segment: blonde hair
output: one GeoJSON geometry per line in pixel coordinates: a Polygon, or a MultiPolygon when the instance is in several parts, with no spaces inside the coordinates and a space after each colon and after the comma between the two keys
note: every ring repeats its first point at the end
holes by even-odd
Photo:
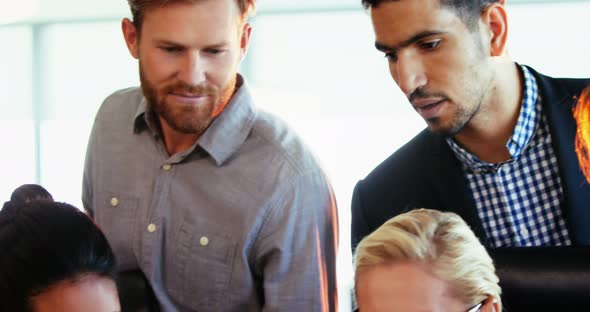
{"type": "Polygon", "coordinates": [[[449,282],[465,303],[474,305],[483,301],[491,296],[501,304],[500,298],[501,290],[492,260],[485,249],[468,226],[457,214],[426,209],[417,209],[397,216],[391,219],[361,241],[357,247],[355,258],[355,282],[367,270],[375,266],[409,261],[428,265],[434,275],[441,280],[449,282]]]}

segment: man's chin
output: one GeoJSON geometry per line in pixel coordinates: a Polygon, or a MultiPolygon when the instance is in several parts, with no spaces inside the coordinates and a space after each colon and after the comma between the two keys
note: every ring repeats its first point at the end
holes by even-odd
{"type": "Polygon", "coordinates": [[[430,132],[435,135],[438,136],[445,138],[449,138],[454,136],[460,132],[463,128],[462,127],[457,129],[457,127],[446,127],[440,124],[440,120],[438,117],[426,121],[429,132],[430,132]]]}
{"type": "MultiPolygon", "coordinates": [[[[160,120],[164,122],[171,128],[177,132],[185,134],[199,134],[203,132],[208,128],[212,121],[212,118],[210,118],[210,112],[207,114],[198,114],[202,116],[192,116],[192,118],[186,118],[189,112],[183,111],[176,111],[173,113],[169,111],[166,111],[158,115],[160,116],[160,120]]],[[[195,114],[195,111],[190,113],[195,114]]]]}
{"type": "Polygon", "coordinates": [[[209,125],[199,124],[186,124],[172,123],[168,122],[169,126],[177,132],[184,134],[200,134],[204,132],[204,131],[208,126],[209,125]]]}
{"type": "Polygon", "coordinates": [[[430,133],[436,136],[438,136],[446,139],[454,136],[455,135],[449,132],[449,131],[437,129],[433,129],[429,127],[428,129],[430,133]]]}

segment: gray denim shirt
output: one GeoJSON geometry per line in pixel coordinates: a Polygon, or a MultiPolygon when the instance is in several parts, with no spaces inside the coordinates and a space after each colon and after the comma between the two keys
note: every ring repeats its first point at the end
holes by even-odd
{"type": "Polygon", "coordinates": [[[317,162],[293,131],[277,118],[256,110],[244,79],[240,75],[238,89],[226,108],[192,147],[184,152],[169,156],[146,108],[146,103],[140,88],[123,89],[106,98],[97,115],[87,150],[83,187],[83,204],[105,233],[115,252],[120,270],[140,268],[149,280],[164,311],[336,311],[337,302],[335,257],[337,252],[338,232],[336,205],[330,185],[317,162]]]}

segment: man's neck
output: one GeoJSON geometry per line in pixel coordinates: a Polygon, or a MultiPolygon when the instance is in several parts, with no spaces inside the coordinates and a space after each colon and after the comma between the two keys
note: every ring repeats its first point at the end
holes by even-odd
{"type": "Polygon", "coordinates": [[[159,122],[163,139],[164,144],[167,152],[169,156],[185,151],[192,147],[202,134],[203,133],[191,133],[189,134],[180,132],[170,127],[167,123],[163,118],[159,118],[159,122]]]}
{"type": "Polygon", "coordinates": [[[506,146],[508,141],[512,135],[516,125],[522,105],[523,89],[523,78],[521,73],[516,64],[510,61],[498,65],[498,70],[494,73],[495,77],[487,96],[482,104],[479,112],[461,132],[455,136],[455,140],[481,160],[490,163],[497,163],[504,162],[512,158],[506,146]]]}

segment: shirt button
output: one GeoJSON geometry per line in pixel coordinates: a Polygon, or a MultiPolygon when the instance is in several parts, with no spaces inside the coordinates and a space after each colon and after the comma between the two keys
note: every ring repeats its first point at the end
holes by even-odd
{"type": "Polygon", "coordinates": [[[114,207],[118,206],[119,202],[118,198],[114,197],[112,199],[111,197],[110,204],[114,207]]]}
{"type": "Polygon", "coordinates": [[[171,170],[172,166],[173,165],[167,164],[166,164],[162,166],[162,169],[166,171],[167,171],[171,170]]]}
{"type": "Polygon", "coordinates": [[[209,243],[209,239],[205,236],[204,236],[200,238],[200,245],[204,247],[208,245],[209,243]]]}
{"type": "Polygon", "coordinates": [[[149,224],[147,228],[148,232],[153,233],[157,230],[157,226],[154,224],[149,224]]]}

